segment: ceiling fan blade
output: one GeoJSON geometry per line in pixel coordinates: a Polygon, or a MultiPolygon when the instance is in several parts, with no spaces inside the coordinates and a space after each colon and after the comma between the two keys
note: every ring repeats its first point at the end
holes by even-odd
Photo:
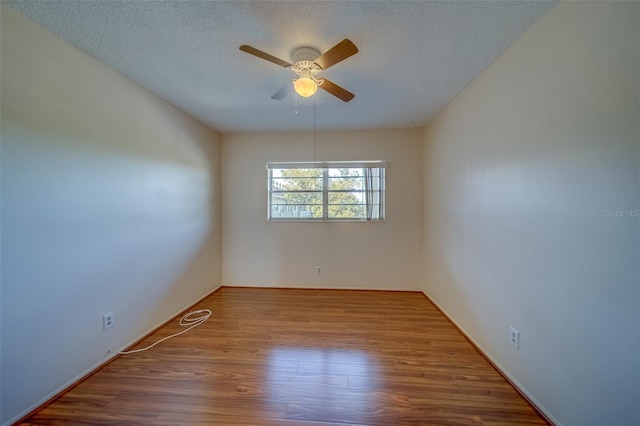
{"type": "Polygon", "coordinates": [[[325,70],[351,56],[358,52],[357,48],[349,39],[345,39],[318,57],[314,62],[325,70]]]}
{"type": "Polygon", "coordinates": [[[276,100],[281,100],[285,98],[292,91],[293,85],[291,82],[288,82],[273,95],[272,94],[271,99],[276,100]]]}
{"type": "Polygon", "coordinates": [[[354,98],[354,94],[341,87],[330,81],[325,78],[323,83],[319,87],[321,88],[345,102],[348,102],[354,98]]]}
{"type": "Polygon", "coordinates": [[[242,45],[239,49],[245,52],[260,58],[268,61],[285,68],[289,67],[293,65],[283,60],[273,56],[267,53],[247,45],[242,45]]]}

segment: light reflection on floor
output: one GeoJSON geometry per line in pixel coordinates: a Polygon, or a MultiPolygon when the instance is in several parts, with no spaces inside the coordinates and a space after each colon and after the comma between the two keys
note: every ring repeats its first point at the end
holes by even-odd
{"type": "MultiPolygon", "coordinates": [[[[352,421],[356,420],[354,413],[371,411],[369,405],[374,403],[370,398],[370,393],[366,392],[369,378],[376,376],[376,365],[369,355],[363,351],[342,349],[280,347],[269,350],[266,361],[265,394],[271,404],[280,405],[286,401],[288,418],[297,418],[296,412],[299,408],[307,419],[310,412],[326,412],[329,406],[332,412],[341,412],[352,421]],[[357,389],[350,389],[349,377],[357,377],[357,389]]],[[[317,418],[316,421],[331,420],[324,418],[317,418]]]]}

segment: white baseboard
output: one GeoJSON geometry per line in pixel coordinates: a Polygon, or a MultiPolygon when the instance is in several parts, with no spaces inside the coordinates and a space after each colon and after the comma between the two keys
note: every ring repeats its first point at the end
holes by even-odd
{"type": "MultiPolygon", "coordinates": [[[[279,286],[277,288],[292,289],[315,289],[340,290],[387,291],[422,292],[428,300],[432,302],[477,349],[512,385],[521,394],[542,414],[545,419],[556,426],[562,426],[523,386],[505,369],[476,341],[466,331],[463,327],[459,324],[434,300],[423,290],[411,288],[373,288],[344,286],[279,286]]],[[[142,340],[182,312],[201,301],[222,287],[267,288],[276,288],[269,286],[246,285],[227,284],[219,285],[209,292],[178,310],[166,319],[131,341],[116,351],[110,356],[97,363],[30,407],[20,414],[2,424],[2,426],[8,426],[16,422],[69,389],[87,377],[118,356],[119,352],[142,340]]]]}
{"type": "Polygon", "coordinates": [[[470,334],[458,323],[432,298],[423,289],[422,292],[429,301],[434,304],[441,313],[448,319],[481,354],[516,390],[519,393],[550,423],[557,426],[562,426],[560,422],[551,415],[522,385],[483,348],[476,340],[472,338],[470,334]]]}
{"type": "Polygon", "coordinates": [[[217,287],[190,303],[179,309],[173,314],[158,324],[134,339],[119,349],[115,351],[108,357],[98,362],[37,402],[21,413],[8,420],[7,422],[1,424],[0,426],[9,426],[21,420],[26,416],[50,402],[101,368],[116,357],[120,352],[145,338],[152,333],[170,321],[179,314],[194,305],[198,303],[213,293],[220,289],[223,285],[218,285],[217,287]]]}
{"type": "Polygon", "coordinates": [[[378,291],[389,291],[412,292],[422,292],[421,289],[409,286],[395,287],[381,287],[359,286],[341,286],[337,285],[305,284],[288,285],[284,284],[275,286],[268,284],[264,285],[246,284],[226,283],[221,286],[223,287],[236,288],[253,288],[276,289],[302,289],[325,290],[333,290],[378,291]]]}

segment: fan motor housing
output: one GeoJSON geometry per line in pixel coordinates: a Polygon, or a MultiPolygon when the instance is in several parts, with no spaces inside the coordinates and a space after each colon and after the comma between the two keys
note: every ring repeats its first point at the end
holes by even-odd
{"type": "Polygon", "coordinates": [[[296,73],[300,74],[304,71],[308,71],[308,73],[312,76],[321,71],[322,70],[314,61],[321,55],[318,51],[312,48],[308,47],[302,47],[295,50],[292,54],[292,61],[293,63],[292,68],[296,73]]]}
{"type": "Polygon", "coordinates": [[[308,61],[312,62],[320,56],[320,53],[316,50],[312,48],[308,47],[300,47],[292,52],[292,61],[294,64],[301,61],[308,61]]]}

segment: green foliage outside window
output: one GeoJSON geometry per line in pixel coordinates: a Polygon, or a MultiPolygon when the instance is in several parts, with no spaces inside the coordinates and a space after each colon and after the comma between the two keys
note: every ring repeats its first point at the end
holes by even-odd
{"type": "Polygon", "coordinates": [[[339,169],[281,169],[279,180],[283,193],[283,200],[288,205],[303,206],[310,214],[311,218],[323,218],[323,190],[325,179],[328,184],[327,198],[328,218],[333,219],[339,218],[356,219],[365,217],[363,173],[362,169],[341,168],[339,169]]]}
{"type": "Polygon", "coordinates": [[[282,177],[282,183],[283,189],[294,192],[286,192],[283,197],[287,204],[296,205],[308,205],[311,212],[311,218],[323,218],[323,201],[322,197],[323,181],[323,169],[285,169],[281,171],[282,177]]]}

